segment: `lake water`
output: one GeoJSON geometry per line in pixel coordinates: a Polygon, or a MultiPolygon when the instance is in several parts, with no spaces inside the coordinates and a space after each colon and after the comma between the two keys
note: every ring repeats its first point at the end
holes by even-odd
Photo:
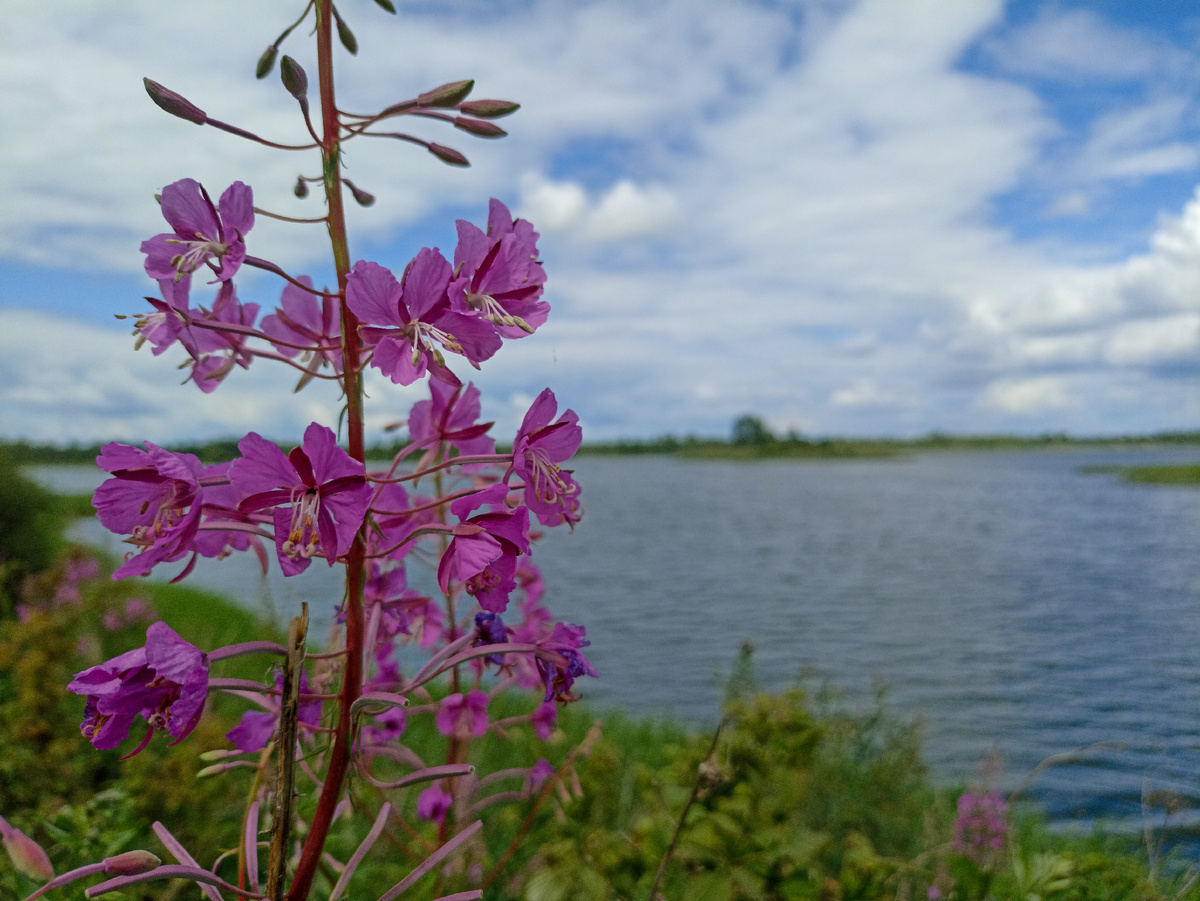
{"type": "MultiPolygon", "coordinates": [[[[714,725],[727,673],[743,640],[753,640],[758,678],[766,688],[780,688],[802,674],[814,689],[829,681],[853,705],[867,703],[879,682],[887,687],[889,710],[925,721],[926,761],[941,781],[969,781],[991,747],[1005,758],[1004,786],[1011,789],[1044,758],[1100,742],[1118,742],[1041,773],[1031,788],[1056,823],[1101,816],[1140,827],[1142,789],[1173,791],[1200,802],[1200,490],[1125,484],[1113,475],[1079,473],[1081,465],[1195,462],[1200,450],[1178,449],[931,453],[898,460],[734,463],[685,461],[662,457],[582,458],[575,467],[587,513],[574,534],[552,530],[534,551],[547,582],[546,605],[562,620],[585,624],[593,646],[587,652],[603,678],[580,685],[589,700],[714,725]]],[[[340,599],[340,584],[326,567],[315,565],[302,577],[260,579],[251,558],[201,562],[192,580],[288,618],[305,599],[317,614],[340,599]]],[[[88,491],[100,481],[94,470],[50,469],[40,473],[57,490],[88,491]]],[[[83,528],[86,539],[119,553],[123,546],[93,523],[83,528]]]]}

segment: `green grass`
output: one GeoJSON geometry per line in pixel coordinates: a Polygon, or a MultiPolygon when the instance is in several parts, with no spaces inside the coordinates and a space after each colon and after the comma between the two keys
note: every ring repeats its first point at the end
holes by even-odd
{"type": "Polygon", "coordinates": [[[1180,485],[1195,486],[1200,484],[1200,464],[1129,466],[1109,464],[1105,465],[1091,465],[1079,467],[1078,471],[1085,474],[1118,474],[1123,481],[1141,484],[1180,485]]]}
{"type": "Polygon", "coordinates": [[[1150,484],[1191,485],[1200,485],[1200,464],[1190,464],[1186,465],[1170,465],[1126,467],[1122,472],[1122,478],[1130,482],[1150,484]]]}

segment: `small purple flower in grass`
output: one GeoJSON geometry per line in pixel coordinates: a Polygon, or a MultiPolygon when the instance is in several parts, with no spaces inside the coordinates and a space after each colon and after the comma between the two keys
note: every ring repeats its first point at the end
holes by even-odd
{"type": "Polygon", "coordinates": [[[371,363],[396,384],[409,385],[428,374],[455,387],[461,383],[447,367],[439,347],[462,355],[475,367],[493,355],[503,343],[490,324],[451,309],[447,295],[451,272],[449,263],[436,249],[424,248],[408,266],[400,283],[389,270],[375,263],[364,261],[356,263],[347,280],[346,303],[363,324],[361,333],[365,342],[375,347],[371,363]]]}
{"type": "Polygon", "coordinates": [[[963,793],[958,800],[953,843],[954,849],[967,857],[981,868],[996,864],[1003,849],[1007,831],[1007,802],[998,791],[993,790],[983,794],[963,793]]]}
{"type": "Polygon", "coordinates": [[[436,718],[437,729],[444,735],[451,736],[456,734],[482,736],[487,732],[488,724],[487,708],[490,700],[488,693],[481,690],[472,690],[466,694],[458,693],[451,694],[442,700],[436,718]]]}
{"type": "Polygon", "coordinates": [[[497,513],[492,512],[469,516],[472,511],[485,504],[503,504],[508,492],[506,484],[498,483],[476,493],[458,499],[451,504],[451,510],[461,521],[452,531],[453,537],[439,563],[438,582],[442,592],[448,592],[450,578],[457,579],[485,610],[500,614],[506,609],[509,595],[516,585],[515,579],[516,561],[519,555],[529,553],[528,510],[523,506],[512,512],[497,513]]]}
{"type": "Polygon", "coordinates": [[[539,790],[542,786],[555,772],[554,766],[545,758],[539,758],[530,771],[527,781],[527,787],[530,793],[539,790]]]}
{"type": "Polygon", "coordinates": [[[239,442],[242,457],[232,462],[229,472],[231,483],[245,495],[237,508],[244,514],[273,508],[275,538],[278,558],[285,575],[294,575],[307,569],[312,557],[322,553],[330,565],[349,548],[362,523],[373,491],[366,482],[363,465],[338,446],[334,434],[329,428],[313,423],[306,430],[303,444],[286,455],[275,445],[253,432],[239,442]]]}
{"type": "Polygon", "coordinates": [[[194,179],[186,178],[165,187],[162,192],[161,210],[173,232],[157,235],[142,243],[141,250],[146,254],[145,271],[154,279],[180,279],[205,265],[211,268],[219,281],[226,281],[234,276],[247,255],[243,237],[254,226],[253,190],[241,182],[235,182],[222,194],[218,206],[214,205],[206,190],[194,179]]]}
{"type": "Polygon", "coordinates": [[[134,720],[141,715],[148,723],[146,733],[139,745],[125,757],[133,756],[145,747],[155,730],[168,732],[177,743],[187,737],[199,721],[208,693],[208,656],[184,640],[162,621],[149,626],[146,645],[78,673],[67,689],[88,697],[81,732],[98,749],[113,749],[127,738],[134,720]]]}
{"type": "Polygon", "coordinates": [[[532,715],[532,723],[536,735],[543,740],[548,740],[553,733],[558,713],[558,706],[552,702],[546,701],[539,705],[532,715]]]}
{"type": "Polygon", "coordinates": [[[579,700],[572,690],[575,679],[582,674],[598,678],[598,673],[579,649],[591,645],[584,637],[586,627],[557,622],[550,636],[537,642],[539,649],[535,656],[537,669],[546,688],[545,701],[554,699],[564,703],[579,700]]]}
{"type": "Polygon", "coordinates": [[[505,475],[506,480],[514,473],[524,481],[524,502],[535,514],[543,525],[557,525],[565,521],[572,529],[582,513],[578,500],[579,488],[570,471],[561,469],[559,465],[572,457],[580,447],[582,431],[578,424],[578,416],[570,409],[555,421],[551,422],[557,410],[557,401],[552,391],[547,388],[536,399],[524,418],[515,438],[513,448],[513,462],[505,475]]]}
{"type": "Polygon", "coordinates": [[[419,795],[417,805],[417,814],[419,818],[439,823],[443,822],[453,802],[452,796],[435,783],[419,795]]]}
{"type": "Polygon", "coordinates": [[[486,234],[469,222],[457,220],[458,240],[454,257],[454,280],[450,288],[451,303],[457,309],[468,311],[491,323],[500,336],[511,339],[525,337],[546,321],[550,306],[538,299],[544,290],[545,272],[537,261],[537,234],[529,222],[522,219],[514,220],[505,205],[496,199],[490,201],[488,230],[486,234]]]}

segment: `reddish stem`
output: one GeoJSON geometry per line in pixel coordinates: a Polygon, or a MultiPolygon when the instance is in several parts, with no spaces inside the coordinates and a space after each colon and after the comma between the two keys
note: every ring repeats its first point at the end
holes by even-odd
{"type": "MultiPolygon", "coordinates": [[[[341,686],[339,714],[323,786],[287,897],[289,901],[307,901],[350,763],[352,730],[351,707],[361,693],[364,628],[362,601],[365,561],[365,545],[361,530],[346,557],[346,657],[341,686]]],[[[339,154],[339,121],[335,102],[332,63],[332,0],[316,0],[316,25],[319,89],[323,123],[322,156],[323,179],[328,207],[327,222],[337,275],[339,295],[344,298],[350,262],[341,189],[339,154]]],[[[361,462],[365,460],[361,376],[361,344],[358,331],[359,322],[344,302],[341,309],[348,448],[351,457],[361,462]]]]}

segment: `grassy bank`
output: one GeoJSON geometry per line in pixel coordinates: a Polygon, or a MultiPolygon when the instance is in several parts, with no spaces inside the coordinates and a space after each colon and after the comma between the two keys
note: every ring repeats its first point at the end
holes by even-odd
{"type": "MultiPolygon", "coordinates": [[[[1136,840],[1098,834],[1068,836],[1048,834],[1033,808],[1010,812],[1002,852],[980,864],[955,844],[955,803],[961,788],[935,786],[921,762],[919,729],[890,715],[882,705],[859,714],[817,703],[798,688],[770,696],[756,691],[748,655],[735,673],[725,719],[715,737],[667,723],[612,713],[599,721],[583,703],[565,707],[552,738],[543,742],[526,726],[490,734],[478,745],[480,775],[548,757],[559,766],[572,746],[588,745],[531,815],[529,801],[486,808],[484,863],[490,867],[517,845],[486,898],[567,901],[648,898],[665,857],[660,893],[664,899],[916,899],[937,888],[944,898],[1065,901],[1200,898],[1182,866],[1150,857],[1136,840]]],[[[78,600],[61,600],[62,573],[29,583],[23,616],[0,624],[0,812],[48,847],[59,872],[93,857],[141,846],[162,852],[146,826],[161,818],[192,848],[232,848],[253,773],[244,769],[197,782],[201,751],[229,746],[223,736],[247,705],[225,696],[212,704],[196,733],[173,749],[160,739],[130,761],[89,748],[77,731],[83,699],[62,690],[75,671],[142,643],[148,620],[160,617],[200,648],[271,636],[253,616],[219,597],[177,585],[114,583],[101,572],[77,582],[78,600]]],[[[355,897],[376,897],[396,881],[433,841],[429,825],[415,820],[411,847],[378,847],[360,870],[355,897]]],[[[402,741],[428,761],[445,754],[445,740],[426,718],[413,720],[402,741]]],[[[249,658],[221,663],[219,675],[263,678],[263,661],[249,658]]],[[[0,897],[19,897],[33,889],[0,860],[0,897]]],[[[344,860],[356,845],[366,825],[346,822],[331,850],[344,860]]],[[[528,710],[534,699],[518,694],[504,695],[490,712],[494,719],[528,710]]],[[[417,790],[388,797],[411,818],[417,790]]],[[[359,784],[354,795],[368,813],[379,804],[375,794],[359,784]]],[[[406,898],[429,899],[433,888],[424,885],[406,898]]],[[[49,895],[55,901],[77,896],[65,891],[49,895]]]]}
{"type": "Polygon", "coordinates": [[[1183,464],[1181,465],[1158,465],[1136,466],[1102,465],[1080,467],[1080,471],[1089,474],[1116,474],[1125,482],[1144,484],[1175,485],[1200,486],[1200,464],[1183,464]]]}

